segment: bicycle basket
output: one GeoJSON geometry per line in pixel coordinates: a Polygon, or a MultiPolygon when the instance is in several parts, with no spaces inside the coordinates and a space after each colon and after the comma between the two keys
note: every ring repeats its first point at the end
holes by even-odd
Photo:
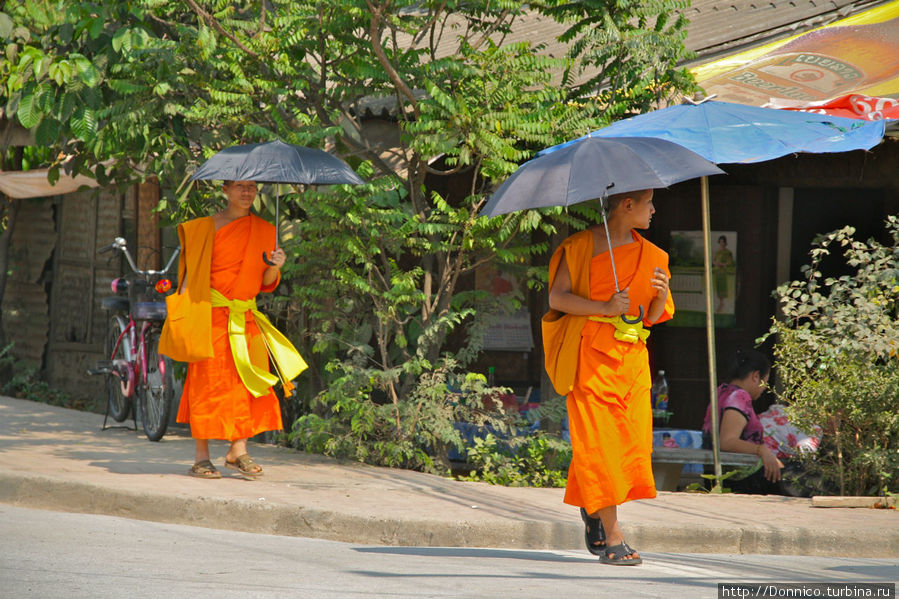
{"type": "Polygon", "coordinates": [[[133,316],[134,318],[140,320],[164,320],[166,317],[166,304],[163,302],[139,302],[134,305],[133,316]]]}

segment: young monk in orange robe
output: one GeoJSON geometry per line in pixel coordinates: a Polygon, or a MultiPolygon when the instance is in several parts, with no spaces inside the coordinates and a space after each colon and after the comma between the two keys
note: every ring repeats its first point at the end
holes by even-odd
{"type": "MultiPolygon", "coordinates": [[[[217,306],[213,298],[212,317],[212,358],[189,363],[177,420],[189,424],[196,445],[195,462],[190,474],[204,478],[221,478],[210,460],[209,439],[224,439],[232,442],[225,458],[225,465],[249,477],[262,476],[262,468],[251,459],[247,452],[247,438],[265,431],[282,429],[279,401],[270,386],[263,395],[255,397],[245,385],[236,367],[229,340],[229,307],[217,306]]],[[[212,250],[209,286],[229,300],[251,300],[261,291],[272,291],[280,281],[280,269],[286,258],[281,248],[271,251],[276,237],[275,227],[249,212],[258,190],[254,181],[232,181],[222,186],[229,203],[221,213],[182,224],[188,238],[182,259],[193,248],[200,252],[211,240],[212,250]],[[191,232],[209,236],[213,239],[189,239],[191,232]],[[263,252],[267,252],[272,265],[263,262],[263,252]]],[[[260,370],[269,371],[268,353],[252,312],[248,310],[242,316],[250,362],[260,370]]],[[[187,272],[188,284],[192,273],[187,272]]]]}
{"type": "Polygon", "coordinates": [[[608,240],[603,226],[597,225],[570,237],[557,248],[550,265],[550,308],[570,315],[585,316],[578,354],[566,357],[577,360],[577,370],[567,400],[573,454],[564,501],[581,509],[587,529],[588,549],[604,563],[633,566],[643,561],[625,542],[617,517],[617,506],[626,501],[657,496],[651,468],[652,418],[649,392],[651,381],[645,338],[649,332],[643,327],[672,318],[674,307],[668,288],[668,255],[633,230],[648,228],[654,211],[652,190],[617,194],[608,198],[608,224],[620,291],[616,293],[608,240]],[[644,319],[633,327],[615,318],[624,315],[635,318],[640,306],[645,307],[644,319]],[[588,281],[589,297],[576,294],[572,289],[583,288],[588,281]]]}

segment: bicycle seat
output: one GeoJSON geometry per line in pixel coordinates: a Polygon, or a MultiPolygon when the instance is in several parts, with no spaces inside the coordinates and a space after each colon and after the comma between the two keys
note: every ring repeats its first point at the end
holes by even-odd
{"type": "Polygon", "coordinates": [[[111,296],[102,298],[101,303],[103,310],[113,311],[128,312],[129,310],[129,302],[127,298],[115,296],[111,296]]]}

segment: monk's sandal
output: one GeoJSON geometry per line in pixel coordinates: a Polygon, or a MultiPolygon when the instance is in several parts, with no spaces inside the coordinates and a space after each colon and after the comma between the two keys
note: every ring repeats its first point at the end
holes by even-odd
{"type": "Polygon", "coordinates": [[[580,508],[580,514],[585,526],[584,538],[586,547],[590,553],[597,556],[601,556],[605,555],[606,549],[606,537],[603,525],[601,519],[591,517],[584,508],[580,508]]]}
{"type": "Polygon", "coordinates": [[[193,465],[189,472],[190,475],[196,477],[210,479],[216,479],[221,478],[221,474],[215,467],[210,460],[202,460],[193,465]]]}
{"type": "Polygon", "coordinates": [[[238,471],[243,475],[247,477],[257,477],[263,474],[261,467],[247,454],[240,455],[233,462],[226,459],[224,463],[227,468],[238,471]]]}
{"type": "Polygon", "coordinates": [[[605,551],[604,555],[600,556],[600,562],[604,564],[615,565],[638,565],[642,563],[642,558],[638,557],[634,558],[628,558],[627,556],[637,552],[631,548],[623,541],[621,544],[609,547],[605,551]]]}

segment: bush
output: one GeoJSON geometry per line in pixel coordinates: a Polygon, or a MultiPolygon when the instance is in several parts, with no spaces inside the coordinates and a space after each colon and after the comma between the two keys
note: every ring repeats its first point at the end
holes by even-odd
{"type": "Polygon", "coordinates": [[[491,434],[475,440],[475,445],[467,450],[469,459],[475,470],[462,480],[483,481],[492,484],[511,486],[565,487],[568,467],[571,460],[571,445],[556,437],[540,430],[532,434],[501,441],[491,434]]]}
{"type": "Polygon", "coordinates": [[[378,368],[366,368],[363,364],[335,360],[329,367],[337,376],[325,391],[319,394],[313,402],[313,412],[303,415],[296,421],[288,438],[291,445],[302,450],[384,466],[406,468],[447,475],[450,471],[449,452],[450,447],[463,452],[465,442],[453,423],[460,421],[488,427],[506,436],[512,429],[514,419],[490,398],[498,390],[488,387],[483,375],[469,373],[463,376],[454,375],[455,362],[447,358],[433,370],[420,373],[412,390],[403,398],[389,398],[390,387],[382,379],[386,374],[378,368]]]}
{"type": "Polygon", "coordinates": [[[779,393],[793,422],[802,429],[809,430],[816,424],[823,428],[822,443],[816,455],[805,457],[806,467],[827,485],[839,489],[840,494],[861,495],[878,494],[899,491],[899,411],[895,408],[899,402],[899,225],[899,218],[890,215],[885,223],[893,244],[884,245],[874,240],[863,242],[853,240],[854,228],[847,227],[816,238],[810,253],[811,264],[802,268],[806,278],[779,287],[776,292],[784,319],[774,320],[767,336],[775,336],[774,349],[781,387],[779,393]],[[837,277],[824,277],[820,271],[822,259],[841,247],[845,265],[852,273],[837,277]]]}
{"type": "Polygon", "coordinates": [[[4,381],[0,387],[0,393],[15,397],[68,408],[84,410],[87,406],[82,402],[74,401],[64,392],[49,385],[46,381],[40,380],[38,368],[32,364],[17,361],[12,354],[13,343],[11,343],[0,350],[0,380],[4,381]]]}

